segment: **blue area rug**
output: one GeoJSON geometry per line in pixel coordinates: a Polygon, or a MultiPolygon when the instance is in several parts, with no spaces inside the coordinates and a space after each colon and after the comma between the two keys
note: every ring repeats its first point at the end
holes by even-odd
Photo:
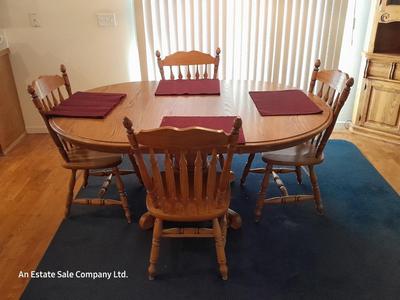
{"type": "MultiPolygon", "coordinates": [[[[244,220],[241,230],[229,230],[226,248],[229,270],[229,281],[220,280],[213,239],[162,239],[157,279],[153,281],[146,279],[152,232],[138,229],[137,220],[145,210],[144,202],[145,192],[133,176],[124,177],[131,209],[135,220],[131,225],[127,224],[120,207],[98,208],[73,206],[70,218],[62,223],[37,269],[44,271],[79,271],[100,272],[125,271],[128,278],[96,279],[32,279],[23,294],[23,299],[400,299],[400,197],[386,182],[353,144],[339,140],[330,141],[326,149],[326,161],[316,168],[326,214],[320,217],[316,214],[312,203],[293,204],[285,206],[265,206],[260,224],[253,223],[253,212],[262,175],[250,174],[245,187],[240,187],[238,177],[232,185],[232,208],[239,212],[244,220]]],[[[305,175],[303,185],[297,185],[294,174],[282,175],[290,192],[311,192],[311,187],[305,175]]],[[[233,170],[239,177],[244,166],[247,155],[235,156],[233,170]]],[[[80,193],[95,195],[99,181],[90,181],[90,187],[80,193]]],[[[269,195],[279,195],[275,185],[270,185],[269,195]]],[[[255,165],[263,166],[261,159],[257,157],[255,165]]],[[[116,196],[115,190],[110,190],[111,195],[116,196]]]]}

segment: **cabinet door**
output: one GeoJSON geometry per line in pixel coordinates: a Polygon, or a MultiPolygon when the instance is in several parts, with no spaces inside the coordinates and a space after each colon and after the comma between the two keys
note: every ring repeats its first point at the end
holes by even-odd
{"type": "Polygon", "coordinates": [[[400,84],[387,82],[376,80],[365,80],[366,86],[365,90],[363,92],[362,97],[363,107],[360,118],[360,125],[369,128],[377,130],[396,134],[400,134],[400,84]]]}

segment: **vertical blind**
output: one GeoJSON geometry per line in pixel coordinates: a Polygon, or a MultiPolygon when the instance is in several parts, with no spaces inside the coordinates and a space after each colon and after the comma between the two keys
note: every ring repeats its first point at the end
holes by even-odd
{"type": "Polygon", "coordinates": [[[151,0],[134,0],[134,7],[141,76],[142,80],[154,80],[160,78],[155,55],[156,49],[161,52],[162,57],[177,51],[197,50],[215,55],[216,48],[221,47],[221,57],[219,73],[219,79],[232,79],[268,81],[306,89],[315,59],[320,57],[323,68],[337,68],[340,53],[348,0],[151,0]]]}

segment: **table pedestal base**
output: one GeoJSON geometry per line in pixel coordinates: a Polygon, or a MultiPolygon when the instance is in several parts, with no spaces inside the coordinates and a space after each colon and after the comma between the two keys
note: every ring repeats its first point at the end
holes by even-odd
{"type": "MultiPolygon", "coordinates": [[[[242,222],[240,215],[232,209],[228,209],[228,223],[229,227],[236,230],[240,228],[241,228],[242,222]]],[[[142,230],[148,230],[152,228],[154,224],[155,219],[148,211],[141,216],[139,221],[139,225],[142,230]]]]}

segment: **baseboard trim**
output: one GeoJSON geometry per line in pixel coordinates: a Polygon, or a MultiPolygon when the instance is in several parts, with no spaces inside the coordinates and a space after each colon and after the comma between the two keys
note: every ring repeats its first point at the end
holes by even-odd
{"type": "Polygon", "coordinates": [[[334,128],[334,131],[341,131],[346,130],[351,126],[351,122],[347,121],[337,121],[334,128]]]}
{"type": "Polygon", "coordinates": [[[5,155],[13,149],[26,135],[27,133],[25,132],[23,133],[13,142],[6,148],[3,150],[3,154],[5,155]]]}
{"type": "Polygon", "coordinates": [[[48,131],[46,127],[44,126],[37,126],[35,127],[26,127],[26,133],[29,134],[44,133],[48,133],[48,131]]]}
{"type": "Polygon", "coordinates": [[[400,145],[400,137],[392,134],[390,134],[383,132],[378,131],[368,128],[366,128],[359,126],[353,124],[350,128],[350,132],[361,135],[366,137],[371,138],[389,143],[393,144],[400,145]]]}

